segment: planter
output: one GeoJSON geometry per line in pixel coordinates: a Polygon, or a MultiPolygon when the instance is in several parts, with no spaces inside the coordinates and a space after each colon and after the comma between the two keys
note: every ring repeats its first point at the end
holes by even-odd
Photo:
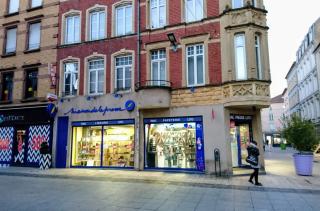
{"type": "Polygon", "coordinates": [[[300,154],[298,153],[293,155],[296,172],[296,174],[304,176],[312,176],[313,163],[313,159],[314,157],[312,153],[308,154],[300,154]]]}
{"type": "Polygon", "coordinates": [[[282,143],[280,145],[281,150],[286,150],[286,144],[282,143]]]}

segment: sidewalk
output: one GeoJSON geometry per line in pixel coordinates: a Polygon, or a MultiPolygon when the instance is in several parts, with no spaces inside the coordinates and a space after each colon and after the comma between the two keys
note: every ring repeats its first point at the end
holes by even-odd
{"type": "Polygon", "coordinates": [[[243,190],[247,189],[252,190],[263,190],[289,192],[308,192],[320,194],[320,159],[318,156],[314,165],[314,176],[310,177],[297,176],[294,171],[293,161],[291,159],[293,151],[289,149],[285,151],[274,149],[273,152],[266,152],[266,175],[260,175],[260,180],[264,185],[262,188],[251,185],[248,181],[248,177],[246,176],[225,178],[216,177],[211,175],[179,173],[170,173],[150,171],[121,170],[97,169],[78,169],[74,168],[68,169],[52,169],[45,171],[32,168],[23,168],[13,167],[2,169],[0,169],[0,175],[36,177],[59,178],[69,179],[90,180],[128,182],[156,183],[163,184],[168,184],[192,186],[199,186],[219,188],[239,189],[243,190]]]}

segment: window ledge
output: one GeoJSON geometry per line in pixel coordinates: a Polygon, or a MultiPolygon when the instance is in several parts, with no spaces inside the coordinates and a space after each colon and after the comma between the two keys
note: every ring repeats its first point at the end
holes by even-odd
{"type": "Polygon", "coordinates": [[[26,10],[28,12],[35,11],[36,10],[43,9],[43,5],[35,7],[33,7],[26,10]]]}
{"type": "Polygon", "coordinates": [[[32,98],[28,98],[20,100],[22,103],[33,102],[39,101],[38,100],[38,98],[36,97],[30,97],[32,98]]]}
{"type": "Polygon", "coordinates": [[[36,52],[40,52],[41,51],[39,47],[38,49],[26,50],[25,49],[24,54],[35,53],[36,52]]]}
{"type": "Polygon", "coordinates": [[[81,42],[76,42],[78,43],[73,43],[67,44],[65,43],[58,46],[58,48],[64,48],[76,46],[81,44],[81,42]]]}
{"type": "Polygon", "coordinates": [[[9,53],[1,55],[2,58],[13,57],[11,56],[16,56],[16,52],[12,53],[9,53]]]}
{"type": "Polygon", "coordinates": [[[19,12],[15,12],[13,13],[8,13],[4,15],[5,19],[7,17],[16,16],[14,15],[19,15],[19,12]]]}
{"type": "Polygon", "coordinates": [[[12,102],[12,100],[9,100],[5,101],[0,101],[0,105],[11,104],[12,102]]]}

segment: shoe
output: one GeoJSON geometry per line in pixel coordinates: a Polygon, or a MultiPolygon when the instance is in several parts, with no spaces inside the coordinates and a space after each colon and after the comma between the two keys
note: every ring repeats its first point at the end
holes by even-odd
{"type": "Polygon", "coordinates": [[[259,183],[255,183],[256,186],[264,186],[262,184],[258,182],[259,183]]]}
{"type": "Polygon", "coordinates": [[[252,183],[253,184],[254,184],[252,180],[248,180],[248,182],[252,183]]]}

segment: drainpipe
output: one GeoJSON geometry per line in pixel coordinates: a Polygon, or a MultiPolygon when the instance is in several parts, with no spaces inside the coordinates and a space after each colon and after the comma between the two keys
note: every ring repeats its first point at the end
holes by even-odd
{"type": "MultiPolygon", "coordinates": [[[[141,60],[141,32],[140,23],[141,25],[140,12],[140,0],[137,0],[137,72],[138,86],[140,86],[141,80],[141,72],[140,68],[141,64],[140,58],[141,60]]],[[[137,170],[141,170],[140,161],[141,161],[140,152],[140,142],[141,144],[140,137],[140,116],[139,101],[137,104],[137,111],[136,116],[137,120],[136,125],[136,142],[135,153],[137,153],[135,157],[136,157],[135,162],[135,167],[137,170]]],[[[137,99],[139,100],[140,98],[138,97],[137,99]]]]}

